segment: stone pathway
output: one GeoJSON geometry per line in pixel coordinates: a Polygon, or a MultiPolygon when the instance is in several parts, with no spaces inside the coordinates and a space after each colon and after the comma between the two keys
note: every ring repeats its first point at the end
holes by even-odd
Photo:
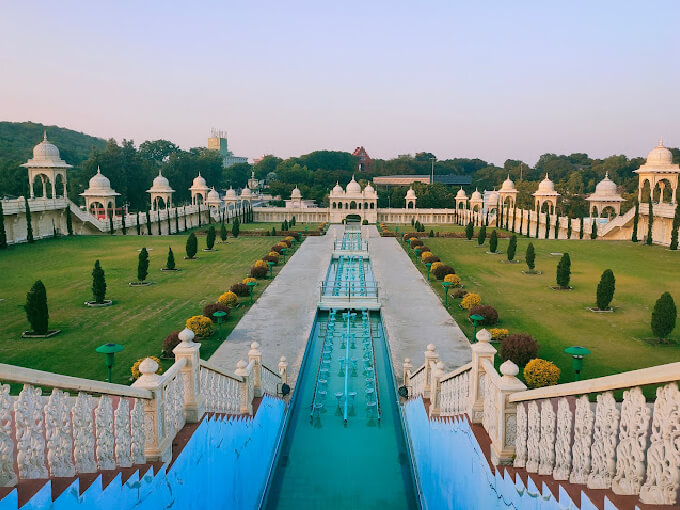
{"type": "Polygon", "coordinates": [[[415,268],[411,260],[395,238],[380,237],[375,226],[363,227],[369,231],[369,252],[375,275],[379,287],[384,327],[388,333],[395,375],[400,379],[403,369],[404,358],[410,358],[415,369],[424,363],[424,352],[427,344],[431,343],[435,345],[440,359],[450,371],[471,361],[471,351],[469,342],[455,321],[446,310],[440,300],[421,273],[415,268]]]}
{"type": "Polygon", "coordinates": [[[307,238],[248,312],[242,318],[227,339],[209,359],[230,372],[234,371],[239,360],[247,360],[247,354],[253,341],[259,342],[265,365],[276,372],[281,355],[286,356],[288,363],[288,379],[290,386],[294,386],[314,320],[319,299],[320,283],[325,279],[333,249],[334,229],[339,240],[345,231],[343,226],[334,225],[330,227],[327,235],[307,238]]]}

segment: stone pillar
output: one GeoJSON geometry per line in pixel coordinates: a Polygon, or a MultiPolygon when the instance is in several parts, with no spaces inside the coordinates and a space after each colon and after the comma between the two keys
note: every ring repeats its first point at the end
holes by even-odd
{"type": "Polygon", "coordinates": [[[172,457],[172,438],[168,437],[166,425],[164,419],[163,394],[162,377],[156,374],[159,365],[151,358],[147,358],[138,366],[142,375],[132,386],[151,391],[153,395],[152,399],[144,401],[145,447],[145,458],[147,462],[169,462],[172,457]]]}
{"type": "Polygon", "coordinates": [[[235,370],[235,374],[239,380],[239,392],[240,408],[239,410],[240,414],[252,414],[252,401],[248,391],[248,383],[251,376],[247,370],[247,363],[241,359],[237,364],[237,369],[235,370]]]}
{"type": "Polygon", "coordinates": [[[428,344],[425,353],[425,375],[424,373],[425,380],[424,397],[430,398],[431,384],[432,370],[433,368],[439,360],[434,344],[428,344]]]}
{"type": "Polygon", "coordinates": [[[287,383],[287,370],[288,364],[285,356],[281,356],[279,364],[278,363],[279,374],[281,377],[283,383],[287,383]]]}
{"type": "Polygon", "coordinates": [[[407,386],[409,382],[410,373],[411,373],[413,367],[409,358],[406,358],[403,364],[403,385],[407,386]]]}
{"type": "Polygon", "coordinates": [[[254,377],[254,397],[260,397],[263,395],[262,386],[262,379],[261,375],[262,367],[262,354],[259,348],[259,343],[253,342],[251,344],[251,348],[248,354],[249,358],[249,362],[254,361],[253,371],[251,373],[251,377],[254,377]]]}
{"type": "Polygon", "coordinates": [[[494,395],[496,415],[496,434],[491,439],[491,460],[494,465],[511,464],[515,453],[515,442],[517,434],[517,404],[508,401],[508,397],[513,393],[525,391],[527,387],[517,377],[520,368],[509,359],[500,366],[502,377],[494,395]]]}
{"type": "Polygon", "coordinates": [[[440,404],[441,378],[445,375],[444,368],[445,367],[443,362],[439,361],[432,371],[432,380],[429,412],[430,416],[439,416],[440,412],[440,404]]]}
{"type": "Polygon", "coordinates": [[[174,348],[175,360],[186,359],[186,364],[181,370],[181,376],[183,377],[185,409],[185,418],[187,423],[199,423],[205,411],[204,398],[201,391],[200,382],[200,344],[193,342],[194,334],[190,329],[186,328],[178,334],[181,343],[174,348]]]}
{"type": "Polygon", "coordinates": [[[471,344],[472,356],[472,371],[470,383],[470,399],[471,419],[473,423],[481,423],[484,415],[484,388],[480,388],[480,382],[485,373],[482,363],[484,359],[489,360],[493,366],[496,349],[490,345],[491,335],[486,329],[481,329],[476,336],[478,343],[471,344]]]}

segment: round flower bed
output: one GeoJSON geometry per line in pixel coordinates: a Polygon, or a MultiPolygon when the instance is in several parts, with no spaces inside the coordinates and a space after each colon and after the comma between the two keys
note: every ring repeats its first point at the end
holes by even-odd
{"type": "Polygon", "coordinates": [[[238,302],[238,298],[235,293],[231,291],[227,291],[221,295],[218,299],[218,303],[220,303],[230,307],[235,307],[238,302]]]}
{"type": "Polygon", "coordinates": [[[265,267],[256,265],[251,268],[250,271],[251,278],[248,278],[248,280],[262,279],[266,278],[268,272],[268,268],[263,261],[264,266],[265,267]]]}
{"type": "Polygon", "coordinates": [[[250,277],[243,279],[241,283],[248,284],[250,282],[254,282],[257,280],[254,278],[250,277]]]}
{"type": "Polygon", "coordinates": [[[507,329],[495,328],[489,328],[488,330],[492,337],[492,341],[495,342],[500,342],[505,338],[507,337],[509,332],[507,329]]]}
{"type": "Polygon", "coordinates": [[[429,251],[425,251],[421,254],[421,258],[425,263],[425,259],[429,257],[433,256],[433,254],[432,252],[428,250],[429,251]]]}
{"type": "Polygon", "coordinates": [[[560,369],[551,362],[540,359],[533,359],[527,363],[523,372],[526,383],[531,388],[536,388],[558,384],[560,374],[560,369]]]}
{"type": "Polygon", "coordinates": [[[431,263],[433,264],[441,261],[439,257],[435,255],[431,255],[423,259],[423,263],[431,263]]]}

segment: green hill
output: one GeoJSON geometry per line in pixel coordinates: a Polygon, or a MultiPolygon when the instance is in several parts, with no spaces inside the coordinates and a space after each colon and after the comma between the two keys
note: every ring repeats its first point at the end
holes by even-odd
{"type": "Polygon", "coordinates": [[[93,146],[103,150],[106,144],[104,139],[93,137],[80,132],[56,126],[49,126],[38,123],[28,122],[2,122],[0,124],[0,196],[7,195],[21,195],[27,193],[28,185],[26,170],[18,166],[32,157],[32,148],[43,139],[43,132],[47,131],[48,140],[53,143],[59,148],[61,156],[65,161],[76,166],[89,157],[93,146]]]}

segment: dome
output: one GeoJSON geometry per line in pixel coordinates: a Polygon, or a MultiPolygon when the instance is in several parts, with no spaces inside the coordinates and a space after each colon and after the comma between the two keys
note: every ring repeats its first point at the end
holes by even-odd
{"type": "Polygon", "coordinates": [[[413,189],[411,188],[410,187],[406,194],[405,198],[406,200],[413,199],[417,199],[416,195],[413,189]]]}
{"type": "Polygon", "coordinates": [[[471,200],[481,201],[482,199],[481,193],[480,193],[477,188],[472,194],[471,200]]]}
{"type": "Polygon", "coordinates": [[[235,200],[236,198],[236,192],[231,187],[227,190],[226,191],[224,199],[226,200],[230,199],[235,200]]]}
{"type": "Polygon", "coordinates": [[[539,184],[538,189],[538,193],[551,193],[555,191],[554,188],[554,184],[549,178],[547,172],[545,176],[545,177],[539,184]]]}
{"type": "Polygon", "coordinates": [[[514,190],[514,182],[510,179],[509,174],[508,176],[504,182],[503,181],[502,188],[500,188],[504,191],[514,190]]]}
{"type": "Polygon", "coordinates": [[[658,145],[654,148],[648,154],[646,163],[650,165],[668,165],[672,164],[672,155],[669,149],[663,145],[663,139],[661,139],[658,145]]]}
{"type": "Polygon", "coordinates": [[[339,194],[343,194],[344,192],[343,188],[341,187],[337,181],[336,180],[336,184],[331,193],[335,195],[339,194]]]}
{"type": "Polygon", "coordinates": [[[364,188],[364,194],[367,195],[373,195],[377,192],[375,190],[370,183],[364,188]]]}
{"type": "Polygon", "coordinates": [[[159,170],[159,174],[158,176],[154,178],[152,187],[154,188],[161,189],[169,188],[169,181],[166,177],[162,176],[161,172],[159,170]]]}
{"type": "Polygon", "coordinates": [[[97,172],[89,181],[88,191],[109,191],[112,189],[108,178],[101,174],[99,167],[98,166],[97,172]]]}
{"type": "Polygon", "coordinates": [[[200,171],[198,175],[198,176],[194,178],[192,184],[192,188],[207,188],[207,183],[205,179],[201,176],[200,171]]]}
{"type": "Polygon", "coordinates": [[[60,154],[58,149],[55,145],[48,142],[45,135],[44,140],[33,148],[33,159],[35,160],[60,161],[60,154]]]}
{"type": "Polygon", "coordinates": [[[351,180],[347,186],[346,191],[347,193],[351,193],[356,194],[361,193],[361,187],[357,181],[355,180],[354,175],[351,180]]]}
{"type": "Polygon", "coordinates": [[[608,176],[608,171],[604,178],[598,183],[596,187],[595,194],[603,196],[612,195],[617,195],[617,187],[614,181],[610,180],[608,176]]]}
{"type": "Polygon", "coordinates": [[[458,191],[455,198],[460,199],[467,199],[465,192],[462,187],[458,190],[458,191]]]}
{"type": "Polygon", "coordinates": [[[491,204],[492,205],[498,204],[500,201],[500,196],[498,192],[494,190],[490,192],[489,192],[487,196],[487,203],[491,204]]]}
{"type": "Polygon", "coordinates": [[[219,193],[213,188],[208,192],[207,197],[207,201],[214,202],[219,202],[220,200],[219,193]]]}
{"type": "Polygon", "coordinates": [[[250,197],[252,194],[249,188],[243,188],[241,191],[241,197],[250,197]]]}
{"type": "Polygon", "coordinates": [[[302,196],[301,192],[297,186],[292,190],[291,195],[291,197],[292,199],[297,198],[302,198],[302,196]]]}

